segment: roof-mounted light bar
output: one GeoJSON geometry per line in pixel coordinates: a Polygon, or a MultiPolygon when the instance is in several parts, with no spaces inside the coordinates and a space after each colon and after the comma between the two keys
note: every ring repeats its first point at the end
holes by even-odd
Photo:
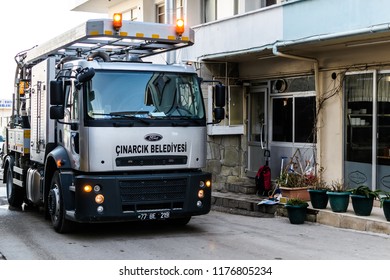
{"type": "Polygon", "coordinates": [[[113,18],[113,27],[117,32],[122,26],[122,14],[120,13],[114,13],[113,18]]]}

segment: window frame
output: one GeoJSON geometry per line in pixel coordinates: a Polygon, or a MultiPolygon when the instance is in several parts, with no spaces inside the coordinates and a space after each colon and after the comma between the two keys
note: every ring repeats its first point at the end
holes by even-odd
{"type": "MultiPolygon", "coordinates": [[[[294,99],[301,98],[312,97],[316,98],[316,91],[305,91],[301,92],[289,92],[281,94],[271,94],[270,106],[271,112],[271,124],[272,122],[270,134],[271,142],[276,143],[286,143],[301,144],[305,144],[309,143],[311,144],[316,143],[316,135],[313,135],[312,138],[313,141],[307,142],[300,142],[295,140],[297,139],[296,132],[296,100],[294,99]],[[292,98],[292,102],[291,119],[292,117],[291,141],[274,140],[274,121],[275,123],[274,114],[274,103],[273,103],[275,99],[280,99],[282,98],[292,98]]],[[[313,120],[317,119],[316,118],[316,109],[314,112],[313,120]]]]}

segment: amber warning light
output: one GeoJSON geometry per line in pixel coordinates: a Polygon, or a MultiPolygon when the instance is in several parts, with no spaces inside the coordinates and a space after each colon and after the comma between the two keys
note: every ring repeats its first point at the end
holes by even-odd
{"type": "Polygon", "coordinates": [[[181,36],[184,32],[185,25],[184,24],[184,20],[182,19],[177,19],[176,24],[176,32],[178,36],[181,36]]]}
{"type": "Polygon", "coordinates": [[[113,16],[113,28],[118,31],[122,26],[122,14],[120,13],[115,13],[113,16]]]}

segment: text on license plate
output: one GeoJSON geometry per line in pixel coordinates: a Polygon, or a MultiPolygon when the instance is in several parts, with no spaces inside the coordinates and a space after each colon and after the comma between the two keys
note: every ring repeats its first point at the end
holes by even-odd
{"type": "Polygon", "coordinates": [[[170,213],[169,211],[166,211],[162,212],[153,212],[139,213],[137,217],[138,219],[143,220],[153,220],[162,219],[166,219],[170,218],[170,213]]]}

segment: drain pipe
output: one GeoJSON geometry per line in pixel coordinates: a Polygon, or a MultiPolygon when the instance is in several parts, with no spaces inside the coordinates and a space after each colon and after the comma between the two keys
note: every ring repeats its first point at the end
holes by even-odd
{"type": "MultiPolygon", "coordinates": [[[[175,13],[174,5],[174,1],[172,0],[166,0],[165,3],[165,23],[168,24],[174,24],[176,16],[175,13]]],[[[168,51],[170,52],[166,52],[166,58],[167,64],[171,65],[176,63],[176,51],[168,51]]]]}
{"type": "MultiPolygon", "coordinates": [[[[294,55],[283,53],[278,50],[279,45],[280,46],[284,44],[281,43],[277,43],[273,45],[272,51],[275,56],[304,61],[312,62],[314,66],[315,86],[316,95],[318,94],[319,96],[319,63],[317,59],[294,55]]],[[[320,137],[315,136],[317,140],[317,145],[319,149],[320,146],[320,140],[319,142],[320,137]]],[[[320,157],[315,161],[319,160],[321,158],[320,157]]],[[[318,127],[318,124],[315,125],[318,127]]],[[[317,133],[319,133],[318,130],[317,133]]]]}

